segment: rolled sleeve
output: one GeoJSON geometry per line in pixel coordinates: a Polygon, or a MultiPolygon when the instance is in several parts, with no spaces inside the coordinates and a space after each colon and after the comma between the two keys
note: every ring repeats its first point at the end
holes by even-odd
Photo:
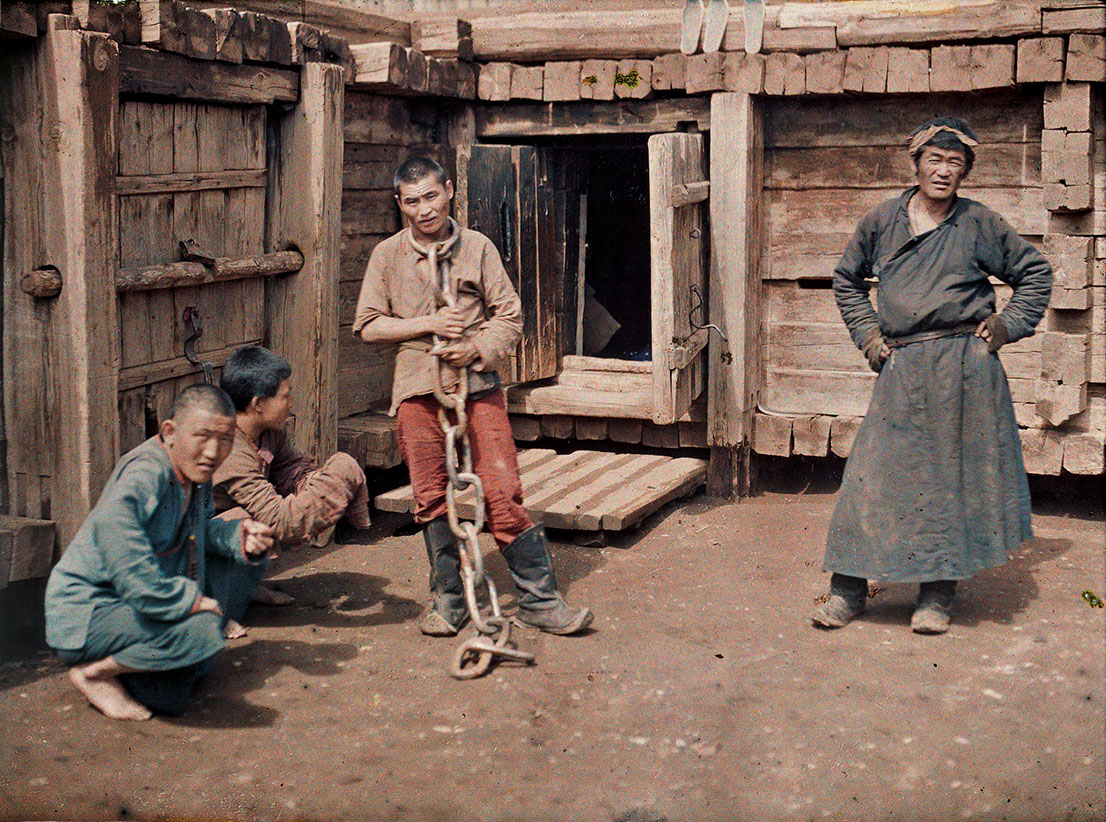
{"type": "Polygon", "coordinates": [[[387,290],[385,279],[386,261],[384,260],[385,254],[381,247],[377,246],[370,256],[362,282],[354,317],[352,331],[354,335],[359,335],[362,329],[376,318],[382,316],[394,316],[387,290]]]}

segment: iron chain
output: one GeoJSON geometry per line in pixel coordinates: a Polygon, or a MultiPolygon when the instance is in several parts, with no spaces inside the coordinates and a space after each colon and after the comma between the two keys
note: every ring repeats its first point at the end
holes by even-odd
{"type": "MultiPolygon", "coordinates": [[[[495,582],[486,575],[478,535],[487,520],[483,482],[474,471],[466,405],[468,397],[468,367],[456,368],[458,383],[455,393],[447,394],[444,387],[444,372],[450,367],[440,359],[440,351],[446,342],[434,334],[434,344],[429,353],[436,358],[434,393],[439,403],[438,420],[445,436],[446,500],[448,523],[458,545],[462,582],[469,615],[478,634],[467,639],[458,647],[450,668],[451,675],[459,679],[472,679],[485,675],[496,657],[531,663],[535,660],[533,654],[518,650],[511,642],[511,622],[502,616],[495,582]],[[463,521],[458,513],[457,494],[471,488],[473,493],[474,521],[463,521]],[[486,588],[491,614],[486,616],[481,611],[477,593],[481,584],[486,588]],[[451,413],[456,421],[450,422],[451,413]]],[[[436,254],[432,249],[428,260],[435,275],[438,305],[456,309],[456,298],[446,267],[438,265],[436,254]]]]}

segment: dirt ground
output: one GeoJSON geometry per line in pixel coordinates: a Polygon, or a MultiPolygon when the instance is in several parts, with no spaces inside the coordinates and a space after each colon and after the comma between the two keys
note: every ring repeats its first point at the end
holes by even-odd
{"type": "MultiPolygon", "coordinates": [[[[944,637],[915,636],[907,628],[915,586],[881,585],[865,618],[838,632],[815,631],[804,617],[828,580],[818,567],[833,496],[773,494],[730,505],[697,497],[669,507],[604,548],[557,541],[553,553],[568,597],[597,611],[594,631],[566,639],[517,629],[518,643],[538,656],[533,668],[500,666],[481,681],[455,682],[445,672],[457,640],[423,638],[416,625],[426,587],[426,558],[419,534],[388,519],[372,544],[303,551],[288,557],[278,579],[297,605],[251,610],[249,638],[230,643],[184,717],[133,724],[113,723],[92,710],[68,684],[60,665],[44,657],[4,667],[0,676],[0,815],[4,818],[95,819],[611,820],[1092,820],[1106,819],[1104,736],[1106,610],[1092,607],[1080,595],[1087,589],[1106,599],[1103,521],[1043,513],[1036,517],[1037,537],[1006,565],[963,584],[952,631],[944,637]]],[[[495,552],[487,563],[502,592],[510,590],[505,565],[495,552]]]]}

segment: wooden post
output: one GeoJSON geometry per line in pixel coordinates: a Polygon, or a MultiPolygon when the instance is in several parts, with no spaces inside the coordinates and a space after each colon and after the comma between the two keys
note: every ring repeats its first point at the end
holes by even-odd
{"type": "Polygon", "coordinates": [[[269,251],[276,252],[294,246],[303,255],[304,263],[298,274],[268,283],[269,346],[291,363],[297,400],[294,445],[317,459],[326,459],[337,447],[337,416],[333,382],[337,358],[340,215],[342,185],[344,73],[340,66],[324,63],[309,63],[302,68],[299,102],[280,122],[278,156],[271,168],[269,251]]]}
{"type": "Polygon", "coordinates": [[[51,508],[62,546],[73,537],[110,474],[118,454],[117,377],[120,361],[114,276],[119,263],[115,189],[117,166],[116,133],[119,87],[118,45],[105,34],[60,29],[47,33],[40,63],[47,127],[42,136],[50,142],[44,158],[44,235],[47,257],[62,273],[65,283],[56,301],[50,326],[57,425],[56,471],[51,508]]]}
{"type": "Polygon", "coordinates": [[[748,492],[748,445],[751,434],[751,421],[760,385],[760,260],[762,241],[761,199],[763,155],[763,114],[750,94],[722,93],[713,95],[711,107],[710,232],[711,261],[709,285],[710,321],[724,330],[728,342],[711,332],[709,343],[709,368],[707,440],[712,449],[708,486],[713,494],[728,497],[748,492]],[[745,466],[736,467],[738,455],[745,466]]]}

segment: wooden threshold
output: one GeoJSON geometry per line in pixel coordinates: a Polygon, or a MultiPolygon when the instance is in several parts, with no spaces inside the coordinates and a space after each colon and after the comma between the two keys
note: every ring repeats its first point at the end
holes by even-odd
{"type": "MultiPolygon", "coordinates": [[[[668,502],[690,494],[706,482],[707,461],[695,458],[582,451],[562,455],[547,449],[524,449],[519,452],[519,467],[526,508],[535,520],[548,527],[587,531],[622,530],[633,526],[668,502]]],[[[378,509],[396,512],[412,512],[415,506],[410,485],[377,496],[374,503],[378,509]]],[[[471,490],[458,494],[458,511],[461,517],[471,519],[474,515],[471,490]]]]}

